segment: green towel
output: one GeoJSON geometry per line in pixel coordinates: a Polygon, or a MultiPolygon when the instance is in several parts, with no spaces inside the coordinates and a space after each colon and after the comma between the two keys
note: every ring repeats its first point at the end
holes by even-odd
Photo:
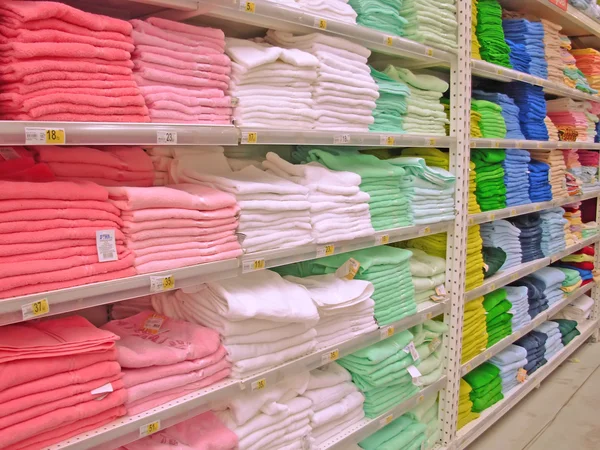
{"type": "Polygon", "coordinates": [[[502,266],[506,260],[506,254],[501,248],[491,247],[485,247],[485,245],[482,249],[482,253],[484,262],[488,267],[487,271],[483,267],[484,273],[484,278],[488,278],[494,275],[502,266]]]}
{"type": "Polygon", "coordinates": [[[499,368],[490,363],[484,363],[471,371],[462,378],[475,390],[488,384],[494,380],[494,379],[499,377],[500,372],[499,368]]]}
{"type": "Polygon", "coordinates": [[[357,14],[357,23],[366,27],[375,29],[398,36],[402,36],[404,28],[408,21],[400,16],[399,12],[402,5],[402,0],[349,0],[349,3],[357,14]]]}
{"type": "Polygon", "coordinates": [[[420,446],[425,439],[426,435],[427,425],[410,418],[408,414],[405,414],[390,423],[359,443],[360,447],[366,450],[394,450],[411,448],[415,445],[420,446]]]}

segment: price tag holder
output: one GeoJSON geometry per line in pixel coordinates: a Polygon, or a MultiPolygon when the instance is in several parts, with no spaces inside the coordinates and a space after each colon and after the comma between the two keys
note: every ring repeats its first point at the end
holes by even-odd
{"type": "Polygon", "coordinates": [[[427,48],[426,51],[426,55],[432,57],[433,55],[433,49],[431,48],[427,48]]]}
{"type": "Polygon", "coordinates": [[[316,256],[319,258],[321,257],[330,256],[334,254],[335,252],[335,246],[334,244],[330,244],[328,245],[322,246],[317,248],[316,256]]]}
{"type": "Polygon", "coordinates": [[[380,145],[385,146],[394,146],[395,144],[395,138],[394,136],[380,135],[380,145]]]}
{"type": "Polygon", "coordinates": [[[314,22],[314,26],[322,30],[326,30],[327,28],[327,20],[322,18],[315,18],[314,22]]]}
{"type": "Polygon", "coordinates": [[[161,292],[173,289],[175,288],[175,279],[174,275],[168,275],[164,276],[150,276],[150,292],[161,292]]]}
{"type": "Polygon", "coordinates": [[[242,132],[241,143],[242,144],[257,144],[258,142],[258,133],[256,132],[242,132]]]}
{"type": "Polygon", "coordinates": [[[48,314],[50,310],[48,300],[45,298],[22,306],[21,308],[22,310],[23,320],[27,320],[39,317],[48,314]]]}
{"type": "Polygon", "coordinates": [[[391,36],[384,36],[384,44],[388,46],[393,46],[393,37],[391,36]]]}
{"type": "Polygon", "coordinates": [[[389,244],[390,240],[390,239],[389,235],[385,234],[386,235],[377,236],[375,240],[375,245],[385,245],[389,244]]]}
{"type": "Polygon", "coordinates": [[[437,142],[435,138],[428,138],[426,142],[427,142],[427,145],[432,146],[436,146],[436,142],[437,142]]]}
{"type": "Polygon", "coordinates": [[[509,215],[512,217],[517,215],[517,210],[513,208],[513,210],[512,208],[509,212],[509,215]]]}
{"type": "Polygon", "coordinates": [[[256,381],[251,384],[251,389],[252,391],[256,391],[261,390],[266,388],[267,384],[265,377],[256,381]]]}
{"type": "Polygon", "coordinates": [[[66,134],[65,129],[39,128],[25,127],[25,141],[26,145],[62,145],[66,143],[66,134]]]}
{"type": "Polygon", "coordinates": [[[240,10],[244,11],[248,13],[255,13],[256,11],[256,6],[254,2],[248,1],[241,1],[240,4],[240,10]]]}
{"type": "Polygon", "coordinates": [[[335,145],[351,144],[351,136],[348,134],[345,134],[341,135],[336,135],[333,140],[335,145]]]}
{"type": "Polygon", "coordinates": [[[266,264],[264,259],[253,259],[255,260],[251,260],[243,261],[242,266],[242,273],[246,273],[260,270],[264,270],[266,268],[266,264]]]}
{"type": "Polygon", "coordinates": [[[381,329],[380,330],[380,338],[381,340],[386,339],[394,335],[395,331],[395,330],[393,326],[388,326],[381,329]]]}
{"type": "Polygon", "coordinates": [[[321,360],[322,364],[327,364],[336,360],[339,358],[339,349],[336,349],[329,352],[325,353],[321,356],[321,360]]]}
{"type": "Polygon", "coordinates": [[[146,437],[156,433],[156,432],[160,431],[161,427],[161,423],[159,419],[157,421],[144,425],[139,428],[139,434],[140,438],[146,437]]]}
{"type": "Polygon", "coordinates": [[[176,145],[177,143],[177,132],[171,131],[157,131],[157,144],[166,145],[176,145]]]}
{"type": "Polygon", "coordinates": [[[380,418],[379,424],[380,428],[382,428],[390,424],[393,420],[393,414],[390,414],[385,417],[381,419],[380,418]]]}

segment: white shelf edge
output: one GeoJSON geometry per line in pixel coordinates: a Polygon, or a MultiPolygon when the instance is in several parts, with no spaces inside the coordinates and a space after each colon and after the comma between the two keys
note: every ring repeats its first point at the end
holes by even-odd
{"type": "Polygon", "coordinates": [[[544,322],[548,320],[576,299],[591,289],[595,283],[589,283],[578,288],[562,300],[554,304],[546,310],[536,316],[530,323],[514,332],[480,354],[465,363],[461,365],[461,377],[465,375],[497,354],[534,329],[544,322]]]}
{"type": "Polygon", "coordinates": [[[546,257],[515,266],[506,271],[498,272],[488,279],[481,285],[465,293],[465,301],[467,302],[493,291],[530,274],[559,260],[563,257],[573,253],[588,245],[598,242],[600,239],[600,234],[584,239],[560,252],[548,257],[546,257]]]}
{"type": "MultiPolygon", "coordinates": [[[[273,250],[247,254],[235,259],[202,264],[176,269],[74,287],[55,291],[45,292],[10,298],[0,300],[0,326],[23,321],[22,312],[23,306],[46,298],[50,307],[50,312],[44,317],[120,301],[151,294],[150,287],[150,277],[174,275],[175,281],[175,289],[196,285],[200,283],[234,277],[242,274],[244,262],[264,259],[265,269],[318,258],[317,252],[323,250],[327,244],[311,244],[289,249],[273,250]]],[[[447,231],[454,221],[450,220],[434,224],[403,227],[377,232],[371,236],[346,241],[332,242],[334,249],[333,254],[341,254],[356,250],[382,245],[386,240],[390,243],[398,242],[418,237],[447,231]]]]}
{"type": "Polygon", "coordinates": [[[587,340],[598,327],[598,320],[594,320],[579,324],[578,328],[581,334],[575,338],[561,350],[543,366],[534,372],[525,382],[509,391],[505,398],[491,407],[482,412],[480,417],[474,420],[457,432],[457,436],[454,446],[457,450],[465,448],[497,421],[508,412],[523,398],[536,387],[587,340]]]}
{"type": "Polygon", "coordinates": [[[575,142],[565,141],[544,141],[522,140],[505,139],[483,138],[470,138],[470,148],[498,148],[502,149],[511,148],[534,149],[548,150],[557,149],[581,149],[600,150],[600,143],[575,142]]]}
{"type": "Polygon", "coordinates": [[[564,198],[560,198],[545,202],[532,203],[504,208],[504,209],[488,211],[469,215],[468,222],[469,226],[493,221],[540,211],[577,202],[599,197],[600,195],[600,189],[580,195],[564,198]]]}
{"type": "MultiPolygon", "coordinates": [[[[159,420],[163,429],[209,410],[208,403],[225,399],[235,395],[245,389],[251,389],[251,384],[263,378],[267,388],[278,383],[287,376],[295,374],[303,370],[312,370],[330,362],[327,357],[333,350],[337,350],[340,358],[367,346],[385,339],[387,335],[382,337],[381,328],[370,333],[364,334],[335,345],[320,349],[308,355],[293,360],[264,372],[239,380],[227,379],[215,384],[134,416],[126,416],[104,426],[70,438],[46,448],[50,450],[86,450],[100,446],[109,450],[140,439],[139,432],[140,427],[159,420]]],[[[395,333],[409,328],[446,312],[450,302],[436,303],[430,301],[418,305],[417,313],[385,326],[382,329],[393,326],[395,333]]]]}

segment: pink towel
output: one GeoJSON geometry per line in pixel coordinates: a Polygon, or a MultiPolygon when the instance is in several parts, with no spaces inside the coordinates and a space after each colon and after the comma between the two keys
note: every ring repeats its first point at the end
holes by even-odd
{"type": "Polygon", "coordinates": [[[205,250],[215,248],[222,248],[218,246],[230,243],[238,244],[238,239],[236,235],[232,234],[224,238],[212,241],[202,242],[190,242],[189,240],[186,242],[150,247],[134,250],[134,254],[136,255],[136,260],[140,260],[140,258],[147,255],[158,254],[166,252],[175,252],[185,250],[205,250]]]}
{"type": "Polygon", "coordinates": [[[136,70],[136,74],[148,81],[156,84],[156,82],[163,83],[163,82],[178,86],[197,87],[211,87],[221,89],[225,92],[228,88],[228,82],[205,78],[201,78],[194,76],[182,75],[168,71],[145,66],[136,70]]]}
{"type": "MultiPolygon", "coordinates": [[[[120,215],[120,210],[110,203],[103,200],[99,201],[89,200],[63,200],[37,199],[14,200],[0,200],[0,212],[5,213],[7,212],[55,209],[80,209],[94,211],[103,211],[118,216],[120,215]]],[[[67,182],[72,186],[73,182],[67,182]]],[[[49,183],[42,183],[48,186],[49,183]]]]}
{"type": "Polygon", "coordinates": [[[25,148],[23,147],[13,146],[15,147],[0,147],[1,148],[10,150],[4,150],[4,153],[0,154],[0,176],[2,176],[27,169],[35,165],[34,155],[25,148]]]}
{"type": "Polygon", "coordinates": [[[22,59],[69,58],[96,58],[107,61],[126,61],[131,59],[131,54],[127,51],[118,49],[103,47],[97,47],[89,44],[71,43],[51,43],[47,42],[33,43],[10,42],[9,44],[0,45],[0,50],[2,54],[0,61],[4,63],[12,63],[22,59]]]}
{"type": "Polygon", "coordinates": [[[81,163],[97,165],[122,170],[137,172],[152,172],[153,168],[152,161],[146,152],[140,147],[112,146],[106,146],[98,148],[90,147],[79,147],[35,146],[30,148],[36,152],[38,160],[44,162],[81,163]]]}
{"type": "MultiPolygon", "coordinates": [[[[134,241],[136,242],[129,241],[125,243],[129,249],[135,250],[159,246],[164,246],[174,244],[189,243],[191,239],[187,236],[179,236],[177,237],[163,237],[141,241],[134,241]]],[[[217,233],[210,235],[194,237],[194,242],[205,243],[211,243],[211,245],[216,241],[221,239],[228,238],[235,235],[235,231],[225,231],[227,232],[217,233]]]]}
{"type": "Polygon", "coordinates": [[[0,176],[0,178],[7,180],[15,181],[36,182],[46,182],[57,181],[50,169],[47,165],[43,164],[36,164],[36,165],[20,171],[11,172],[11,173],[0,176]]]}
{"type": "Polygon", "coordinates": [[[55,179],[59,181],[90,181],[105,187],[130,186],[128,187],[150,187],[154,185],[154,177],[150,180],[138,180],[122,181],[105,178],[87,177],[81,177],[65,176],[56,176],[55,179]]]}
{"type": "MultiPolygon", "coordinates": [[[[220,108],[199,106],[191,107],[187,106],[176,101],[168,100],[162,100],[151,102],[147,99],[146,99],[149,110],[166,110],[173,111],[184,114],[188,116],[209,117],[216,118],[216,120],[226,120],[231,117],[234,108],[226,107],[220,108]]],[[[152,112],[149,113],[152,117],[152,112]]],[[[188,101],[187,103],[192,103],[188,101]]]]}
{"type": "MultiPolygon", "coordinates": [[[[62,209],[42,209],[20,210],[0,213],[0,231],[6,226],[10,226],[9,222],[31,221],[32,223],[59,220],[80,220],[82,219],[92,221],[108,221],[116,223],[116,228],[121,228],[124,223],[119,216],[111,212],[95,209],[66,208],[62,209]]],[[[22,228],[21,231],[31,231],[22,228]]]]}
{"type": "Polygon", "coordinates": [[[213,210],[236,205],[235,197],[227,193],[213,189],[197,185],[175,185],[168,187],[156,187],[146,188],[124,187],[111,187],[107,188],[110,194],[110,199],[116,207],[122,210],[136,210],[150,208],[180,208],[196,210],[213,210]],[[181,190],[185,188],[187,192],[181,190]]]}
{"type": "MultiPolygon", "coordinates": [[[[97,255],[97,248],[95,244],[84,246],[72,246],[75,241],[71,241],[71,246],[66,246],[63,248],[45,251],[41,251],[27,254],[17,253],[13,255],[4,257],[0,257],[0,264],[14,263],[18,263],[30,261],[53,260],[68,258],[74,256],[90,256],[97,255]]],[[[121,244],[116,244],[116,248],[118,255],[124,254],[126,248],[121,244]]]]}
{"type": "MultiPolygon", "coordinates": [[[[161,47],[172,51],[184,53],[190,53],[200,55],[217,55],[225,58],[219,59],[225,62],[228,58],[222,51],[202,45],[192,46],[174,42],[154,35],[147,34],[143,32],[140,32],[134,29],[131,34],[137,49],[141,45],[156,47],[161,47]]],[[[227,65],[225,63],[221,65],[227,65]]]]}
{"type": "Polygon", "coordinates": [[[175,93],[179,91],[177,88],[157,86],[142,86],[140,89],[147,103],[151,105],[156,102],[163,101],[173,101],[191,107],[201,106],[219,108],[228,108],[232,106],[230,97],[213,97],[212,95],[204,97],[203,90],[195,91],[185,90],[185,92],[175,93]],[[157,92],[151,94],[149,90],[156,90],[157,92]]]}
{"type": "Polygon", "coordinates": [[[225,357],[227,353],[224,347],[220,345],[217,351],[203,358],[187,361],[165,366],[157,366],[135,369],[124,369],[122,373],[124,385],[128,389],[134,386],[150,382],[166,377],[188,373],[200,370],[217,363],[225,357]]]}
{"type": "MultiPolygon", "coordinates": [[[[146,22],[136,19],[130,21],[135,32],[140,32],[173,43],[191,47],[199,50],[199,53],[224,53],[225,46],[224,33],[220,30],[214,30],[223,37],[202,36],[185,34],[180,32],[166,31],[148,22],[146,22]]],[[[135,35],[133,41],[137,43],[135,35]]]]}
{"type": "MultiPolygon", "coordinates": [[[[3,244],[30,243],[44,242],[49,241],[67,239],[96,239],[96,232],[100,228],[90,227],[82,227],[80,228],[63,228],[51,230],[44,230],[33,232],[25,232],[11,233],[2,237],[3,244]]],[[[123,242],[126,238],[119,229],[115,229],[115,240],[123,242]]]]}
{"type": "Polygon", "coordinates": [[[180,112],[169,110],[163,110],[149,109],[149,115],[154,122],[159,122],[162,120],[174,122],[180,121],[183,122],[194,122],[201,123],[227,125],[231,124],[231,116],[227,115],[205,114],[187,114],[180,112]]]}
{"type": "MultiPolygon", "coordinates": [[[[188,260],[192,258],[214,258],[213,261],[231,258],[233,254],[239,256],[243,253],[240,245],[236,240],[227,244],[212,246],[205,249],[187,249],[176,251],[171,250],[167,251],[159,251],[141,256],[136,256],[134,265],[138,268],[152,262],[163,262],[167,260],[172,261],[183,259],[188,260]]],[[[139,273],[143,273],[138,270],[139,273]]]]}
{"type": "MultiPolygon", "coordinates": [[[[17,95],[11,94],[5,94],[4,99],[10,97],[7,102],[0,98],[4,108],[4,112],[23,112],[31,114],[47,114],[52,113],[57,110],[56,104],[64,108],[65,105],[79,105],[80,110],[83,106],[94,107],[90,110],[102,112],[106,111],[110,108],[122,107],[125,113],[131,114],[144,110],[130,108],[136,106],[141,107],[145,106],[144,98],[136,87],[127,89],[118,89],[114,96],[98,91],[95,93],[89,92],[78,93],[76,89],[74,92],[68,91],[68,95],[62,94],[35,94],[26,99],[17,95]]],[[[74,106],[68,107],[73,110],[74,106]]]]}
{"type": "Polygon", "coordinates": [[[108,220],[94,220],[80,219],[76,220],[60,219],[55,219],[53,220],[38,220],[16,221],[0,221],[0,234],[26,232],[31,232],[56,229],[57,228],[69,228],[94,227],[100,230],[105,229],[120,228],[119,222],[116,222],[108,220]]]}
{"type": "MultiPolygon", "coordinates": [[[[71,72],[66,70],[51,70],[24,76],[23,78],[16,80],[21,83],[27,85],[51,81],[85,81],[94,80],[117,81],[131,81],[131,74],[122,75],[120,74],[96,73],[91,73],[83,71],[79,72],[71,72]]],[[[7,77],[5,76],[0,76],[0,81],[7,77]]]]}
{"type": "Polygon", "coordinates": [[[224,40],[225,36],[224,32],[220,29],[214,28],[194,26],[157,17],[151,17],[146,20],[151,24],[162,29],[175,32],[178,34],[190,35],[190,39],[203,38],[210,38],[216,40],[224,40]]]}
{"type": "MultiPolygon", "coordinates": [[[[73,117],[98,116],[110,117],[115,116],[136,116],[143,117],[148,115],[148,110],[145,104],[141,106],[131,106],[97,107],[86,104],[79,104],[66,102],[56,103],[39,106],[28,110],[26,114],[14,114],[16,119],[21,120],[26,117],[30,120],[41,120],[53,116],[59,116],[72,115],[73,117]]],[[[98,103],[108,103],[109,98],[104,98],[98,103]]],[[[133,99],[127,98],[124,102],[133,101],[133,99]]],[[[139,96],[142,101],[143,97],[139,96]]],[[[81,117],[78,121],[82,121],[81,117]]]]}
{"type": "MultiPolygon", "coordinates": [[[[178,219],[174,219],[152,220],[140,222],[122,221],[122,231],[127,235],[147,230],[170,228],[189,228],[193,227],[202,228],[212,228],[226,225],[237,224],[237,219],[233,216],[224,219],[206,220],[178,219]]],[[[2,231],[2,225],[0,222],[0,234],[2,231]]]]}
{"type": "Polygon", "coordinates": [[[239,214],[239,207],[237,204],[234,206],[208,211],[201,211],[179,208],[155,208],[130,211],[123,211],[121,216],[123,220],[130,222],[140,222],[160,220],[171,219],[208,220],[226,219],[239,214]]]}
{"type": "Polygon", "coordinates": [[[8,115],[0,116],[0,120],[51,121],[82,122],[107,122],[130,123],[145,123],[151,121],[147,114],[139,114],[135,115],[131,114],[126,114],[118,115],[118,113],[110,114],[76,113],[61,113],[41,115],[34,117],[24,114],[14,115],[12,116],[8,115]]]}
{"type": "Polygon", "coordinates": [[[148,43],[136,42],[136,52],[149,52],[182,61],[193,62],[201,64],[205,64],[216,65],[229,68],[231,67],[231,61],[227,55],[223,54],[207,54],[207,55],[191,52],[186,49],[181,49],[177,50],[158,45],[154,42],[148,43]]]}
{"type": "Polygon", "coordinates": [[[26,22],[19,23],[17,28],[9,26],[0,26],[0,33],[6,36],[15,37],[19,36],[22,32],[27,31],[54,30],[73,35],[92,37],[96,38],[129,43],[133,45],[133,40],[129,34],[131,33],[124,34],[119,32],[107,31],[101,31],[93,30],[58,19],[51,18],[49,19],[42,19],[26,22]]]}
{"type": "Polygon", "coordinates": [[[69,239],[35,243],[13,244],[0,246],[0,256],[7,257],[19,255],[34,255],[38,253],[52,251],[59,251],[66,248],[73,247],[81,247],[96,246],[96,239],[80,239],[79,240],[69,239]]]}
{"type": "Polygon", "coordinates": [[[243,254],[243,250],[241,248],[238,250],[223,252],[212,256],[182,257],[178,259],[162,260],[154,261],[139,265],[136,264],[136,271],[140,274],[156,272],[201,264],[229,259],[237,258],[243,254]]]}
{"type": "Polygon", "coordinates": [[[215,352],[220,346],[219,334],[211,329],[187,322],[164,318],[158,333],[152,334],[144,331],[144,325],[147,319],[156,314],[154,311],[145,311],[126,319],[108,322],[101,328],[112,332],[122,338],[117,342],[118,354],[118,360],[123,368],[138,368],[173,364],[188,360],[203,358],[215,352]]]}
{"type": "Polygon", "coordinates": [[[190,69],[186,69],[170,67],[160,63],[156,63],[139,60],[134,60],[134,67],[137,71],[141,71],[146,68],[150,69],[154,69],[171,73],[188,77],[193,77],[201,79],[221,81],[228,84],[231,78],[227,75],[209,71],[202,71],[198,68],[190,69]]]}
{"type": "Polygon", "coordinates": [[[138,86],[133,79],[129,80],[115,81],[105,81],[93,80],[66,81],[56,80],[44,81],[29,85],[21,83],[12,83],[3,85],[3,91],[9,93],[16,93],[22,95],[28,95],[36,92],[43,91],[47,93],[58,93],[73,89],[98,89],[111,90],[125,88],[134,88],[138,86]]]}
{"type": "Polygon", "coordinates": [[[7,82],[11,82],[22,81],[27,84],[32,84],[38,81],[61,79],[50,76],[52,74],[59,74],[65,72],[71,73],[88,74],[88,78],[80,78],[84,80],[102,79],[109,82],[110,76],[115,77],[115,81],[120,79],[116,76],[125,76],[130,77],[132,73],[133,62],[124,65],[110,64],[100,64],[91,62],[79,61],[39,60],[32,61],[21,61],[11,64],[0,69],[0,80],[7,82]],[[39,79],[34,78],[35,75],[40,75],[39,79]]]}
{"type": "Polygon", "coordinates": [[[73,95],[73,98],[70,97],[71,102],[80,102],[93,97],[100,96],[110,98],[116,98],[124,96],[132,97],[139,96],[141,99],[141,93],[137,87],[130,87],[132,88],[104,89],[76,88],[65,90],[65,89],[48,89],[25,95],[14,93],[8,93],[0,94],[0,103],[5,112],[26,112],[33,107],[49,103],[48,99],[53,98],[62,92],[64,100],[65,91],[67,91],[69,95],[73,95]]]}
{"type": "MultiPolygon", "coordinates": [[[[8,42],[31,43],[79,43],[88,44],[97,47],[105,47],[118,49],[126,51],[130,53],[134,52],[135,46],[131,43],[118,40],[101,39],[91,36],[83,36],[51,29],[34,31],[30,30],[20,29],[18,35],[14,35],[7,38],[0,34],[0,44],[4,44],[8,42]]],[[[7,28],[5,27],[0,27],[0,33],[7,28]]]]}
{"type": "Polygon", "coordinates": [[[231,67],[217,64],[203,63],[192,61],[188,61],[149,51],[139,51],[139,50],[132,53],[132,58],[137,61],[141,61],[163,65],[173,68],[189,70],[197,70],[205,72],[212,72],[220,74],[229,75],[231,72],[231,67]]]}
{"type": "Polygon", "coordinates": [[[3,181],[0,180],[0,200],[29,199],[49,199],[72,200],[92,200],[103,201],[108,199],[108,191],[103,187],[90,183],[55,182],[47,183],[34,183],[3,181]]]}
{"type": "Polygon", "coordinates": [[[201,237],[210,236],[227,231],[235,230],[237,227],[237,221],[233,221],[232,223],[211,228],[192,227],[184,228],[170,228],[146,230],[133,233],[127,235],[127,241],[130,242],[141,241],[149,239],[154,239],[162,237],[173,237],[186,236],[192,239],[196,237],[201,237]]]}
{"type": "Polygon", "coordinates": [[[99,166],[92,163],[88,164],[83,162],[78,163],[56,162],[48,162],[47,164],[56,176],[67,177],[74,176],[84,178],[90,177],[91,178],[98,177],[118,181],[145,181],[150,186],[153,179],[154,171],[140,172],[136,172],[124,170],[103,166],[99,166]]]}

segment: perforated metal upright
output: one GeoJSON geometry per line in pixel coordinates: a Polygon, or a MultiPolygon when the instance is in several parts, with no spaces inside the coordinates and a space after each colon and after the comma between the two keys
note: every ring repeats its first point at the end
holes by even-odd
{"type": "MultiPolygon", "coordinates": [[[[591,292],[591,296],[594,300],[594,304],[590,318],[592,320],[597,320],[600,316],[600,289],[597,283],[593,283],[593,287],[591,292]]],[[[597,244],[595,248],[594,263],[594,267],[599,269],[600,265],[600,253],[598,246],[597,244]]],[[[600,198],[596,196],[596,210],[595,219],[596,223],[600,223],[600,198]]],[[[600,331],[598,328],[592,335],[592,342],[600,342],[600,331]]],[[[600,161],[599,163],[599,173],[600,171],[600,161]]]]}

